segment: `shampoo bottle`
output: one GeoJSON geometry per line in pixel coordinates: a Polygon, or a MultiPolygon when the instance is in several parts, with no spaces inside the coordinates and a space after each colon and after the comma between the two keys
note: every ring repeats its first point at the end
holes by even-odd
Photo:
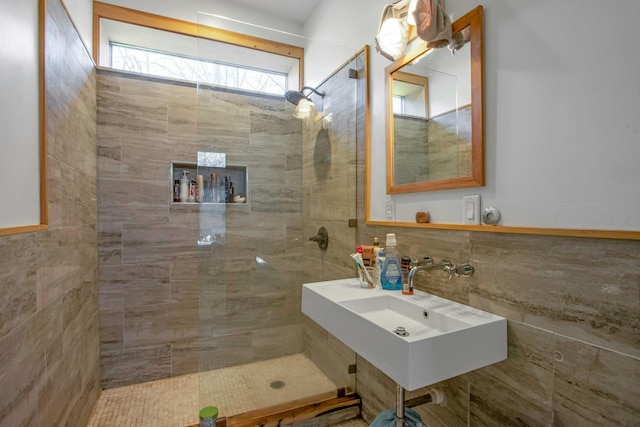
{"type": "Polygon", "coordinates": [[[204,200],[204,182],[203,175],[197,175],[196,178],[196,186],[195,201],[201,204],[204,200]]]}
{"type": "Polygon", "coordinates": [[[376,237],[374,237],[373,244],[373,250],[371,262],[372,267],[376,267],[377,258],[379,253],[382,249],[380,246],[379,239],[376,237]]]}
{"type": "Polygon", "coordinates": [[[385,258],[381,272],[381,285],[384,290],[402,290],[402,284],[401,263],[396,248],[397,244],[395,234],[391,233],[386,236],[385,258]]]}
{"type": "Polygon", "coordinates": [[[211,174],[210,175],[210,187],[209,185],[210,193],[210,199],[212,203],[217,203],[218,201],[218,185],[217,174],[213,173],[211,174]]]}
{"type": "Polygon", "coordinates": [[[190,181],[188,177],[189,171],[185,170],[184,169],[182,178],[180,180],[180,202],[187,202],[189,198],[190,188],[190,181]]]}

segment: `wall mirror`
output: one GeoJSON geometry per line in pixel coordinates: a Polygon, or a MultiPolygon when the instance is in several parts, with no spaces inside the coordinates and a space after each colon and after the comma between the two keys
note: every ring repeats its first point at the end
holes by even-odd
{"type": "Polygon", "coordinates": [[[396,194],[482,186],[484,182],[483,43],[483,10],[480,6],[453,22],[453,39],[458,47],[453,55],[448,48],[428,49],[425,42],[414,42],[410,51],[385,69],[386,93],[386,140],[387,194],[396,194]]]}

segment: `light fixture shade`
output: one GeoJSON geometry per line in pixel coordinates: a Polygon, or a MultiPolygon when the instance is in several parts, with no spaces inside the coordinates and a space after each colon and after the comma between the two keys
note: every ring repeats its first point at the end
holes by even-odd
{"type": "Polygon", "coordinates": [[[407,16],[407,21],[409,25],[414,26],[416,25],[415,16],[414,17],[414,12],[416,9],[418,0],[410,0],[407,16]]]}
{"type": "Polygon", "coordinates": [[[387,18],[382,24],[378,33],[375,39],[377,47],[380,53],[394,61],[401,57],[404,52],[405,51],[408,39],[408,26],[406,20],[407,19],[387,18]]]}
{"type": "Polygon", "coordinates": [[[295,118],[302,119],[306,118],[312,112],[314,108],[314,104],[308,98],[302,98],[298,103],[293,114],[295,118]]]}

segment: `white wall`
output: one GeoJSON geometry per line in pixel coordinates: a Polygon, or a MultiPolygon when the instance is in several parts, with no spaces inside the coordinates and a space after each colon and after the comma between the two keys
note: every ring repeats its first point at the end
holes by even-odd
{"type": "Polygon", "coordinates": [[[61,0],[67,10],[87,49],[91,54],[92,48],[92,38],[93,4],[93,0],[61,0]]]}
{"type": "Polygon", "coordinates": [[[316,52],[312,43],[307,48],[305,55],[305,80],[312,85],[319,83],[327,76],[365,45],[372,45],[383,7],[389,1],[385,0],[323,0],[310,18],[305,24],[303,34],[313,41],[321,41],[325,49],[320,49],[316,52]]]}
{"type": "MultiPolygon", "coordinates": [[[[619,0],[606,7],[595,0],[524,0],[517,2],[502,0],[459,0],[446,3],[448,12],[454,20],[479,4],[485,5],[485,35],[486,187],[393,196],[398,220],[412,221],[416,211],[430,210],[433,223],[460,223],[462,207],[461,199],[464,194],[481,194],[484,206],[493,205],[502,211],[503,225],[640,230],[640,172],[636,165],[640,155],[638,112],[640,108],[640,57],[634,54],[640,35],[635,29],[640,3],[636,0],[619,0]]],[[[313,41],[307,47],[305,74],[308,84],[317,84],[364,44],[372,44],[386,0],[324,0],[301,31],[313,41]]],[[[109,3],[192,21],[197,20],[197,9],[299,34],[299,25],[228,2],[213,0],[160,1],[136,0],[113,0],[109,3]]],[[[380,171],[371,177],[371,219],[385,220],[384,127],[384,68],[390,62],[371,49],[372,170],[380,171]]],[[[65,0],[84,4],[88,0],[65,0]]]]}
{"type": "MultiPolygon", "coordinates": [[[[461,223],[462,195],[481,194],[483,207],[492,205],[501,210],[504,225],[554,227],[640,230],[640,119],[640,57],[636,53],[640,38],[636,27],[640,4],[637,0],[621,0],[605,5],[595,0],[526,0],[515,2],[504,0],[460,0],[446,2],[453,20],[479,4],[485,5],[485,40],[486,186],[476,189],[442,191],[394,196],[397,220],[413,221],[416,211],[429,210],[434,223],[461,223]]],[[[385,0],[354,0],[350,1],[326,0],[316,14],[323,20],[305,25],[305,35],[331,38],[350,45],[371,44],[385,0]]],[[[373,50],[371,83],[372,141],[372,170],[384,171],[384,67],[390,63],[373,50]]],[[[385,174],[379,171],[371,177],[371,219],[385,220],[385,174]]]]}
{"type": "Polygon", "coordinates": [[[5,193],[0,204],[0,228],[14,227],[40,224],[39,183],[39,93],[38,6],[38,2],[34,0],[17,2],[6,0],[1,0],[0,5],[0,97],[3,101],[0,105],[0,181],[4,186],[5,193]]]}
{"type": "MultiPolygon", "coordinates": [[[[213,0],[183,0],[179,1],[169,0],[106,0],[107,3],[186,21],[198,23],[202,18],[198,16],[198,12],[204,12],[224,16],[236,20],[295,34],[302,34],[302,26],[294,22],[261,12],[231,1],[213,0]]],[[[274,34],[270,32],[266,33],[258,27],[250,27],[242,24],[238,25],[230,21],[216,20],[217,27],[233,31],[240,31],[246,34],[264,38],[266,34],[274,34]]]]}

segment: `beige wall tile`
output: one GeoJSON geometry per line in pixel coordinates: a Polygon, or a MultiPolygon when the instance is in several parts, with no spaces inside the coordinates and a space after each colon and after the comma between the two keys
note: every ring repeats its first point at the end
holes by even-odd
{"type": "Polygon", "coordinates": [[[106,388],[110,388],[171,377],[171,345],[167,344],[162,345],[107,351],[102,351],[101,358],[101,387],[106,388]]]}
{"type": "Polygon", "coordinates": [[[122,261],[122,222],[117,222],[102,221],[99,223],[98,238],[98,253],[100,265],[119,265],[122,261]]]}
{"type": "Polygon", "coordinates": [[[99,393],[99,363],[97,299],[96,154],[96,83],[94,66],[62,4],[57,0],[47,1],[45,21],[45,68],[47,111],[49,218],[48,231],[0,237],[0,319],[0,426],[45,425],[85,425],[99,393]]]}
{"type": "Polygon", "coordinates": [[[198,301],[186,301],[180,302],[128,307],[124,311],[124,340],[126,349],[165,344],[187,339],[193,339],[198,336],[199,328],[199,322],[198,301]]]}
{"type": "Polygon", "coordinates": [[[552,333],[514,322],[508,322],[508,356],[507,360],[473,372],[467,375],[471,383],[470,398],[469,419],[472,425],[513,424],[518,420],[528,425],[552,425],[553,416],[551,411],[553,387],[553,357],[554,337],[552,333]]]}
{"type": "Polygon", "coordinates": [[[475,306],[509,318],[639,357],[638,336],[638,318],[640,302],[638,289],[640,281],[640,242],[535,236],[513,236],[478,233],[472,235],[473,249],[473,262],[476,272],[471,283],[471,303],[475,306]]]}
{"type": "Polygon", "coordinates": [[[36,239],[34,234],[22,234],[18,235],[0,238],[0,296],[0,337],[3,337],[35,313],[38,307],[43,305],[43,297],[37,282],[36,245],[36,239]]]}
{"type": "Polygon", "coordinates": [[[555,340],[555,351],[554,410],[554,424],[559,426],[582,425],[600,426],[625,425],[632,426],[640,423],[640,360],[562,336],[556,335],[555,340]]]}
{"type": "Polygon", "coordinates": [[[99,196],[98,209],[100,221],[115,222],[133,221],[146,222],[167,222],[169,213],[169,199],[171,195],[171,187],[168,180],[162,181],[146,181],[130,180],[100,179],[98,183],[99,196]]]}
{"type": "MultiPolygon", "coordinates": [[[[358,231],[366,239],[389,232],[397,233],[400,251],[415,255],[429,254],[437,260],[446,257],[455,262],[470,260],[476,270],[471,278],[446,279],[438,272],[418,273],[417,288],[489,311],[509,318],[509,358],[505,361],[460,377],[470,383],[466,395],[469,402],[468,424],[476,425],[578,425],[591,422],[595,425],[622,425],[637,414],[637,405],[629,403],[617,393],[634,396],[636,388],[623,389],[627,383],[617,379],[618,389],[609,391],[608,379],[631,378],[637,356],[637,325],[640,291],[638,242],[595,239],[496,234],[380,227],[367,227],[358,231]],[[594,360],[604,355],[615,358],[600,375],[608,380],[595,379],[588,387],[574,377],[577,373],[597,370],[594,360]],[[554,362],[554,352],[561,343],[571,349],[568,361],[554,362]],[[616,420],[608,424],[603,417],[616,420]]],[[[363,395],[363,413],[373,416],[383,407],[365,386],[356,389],[363,395]]],[[[430,415],[429,425],[449,424],[445,415],[430,415]]]]}

